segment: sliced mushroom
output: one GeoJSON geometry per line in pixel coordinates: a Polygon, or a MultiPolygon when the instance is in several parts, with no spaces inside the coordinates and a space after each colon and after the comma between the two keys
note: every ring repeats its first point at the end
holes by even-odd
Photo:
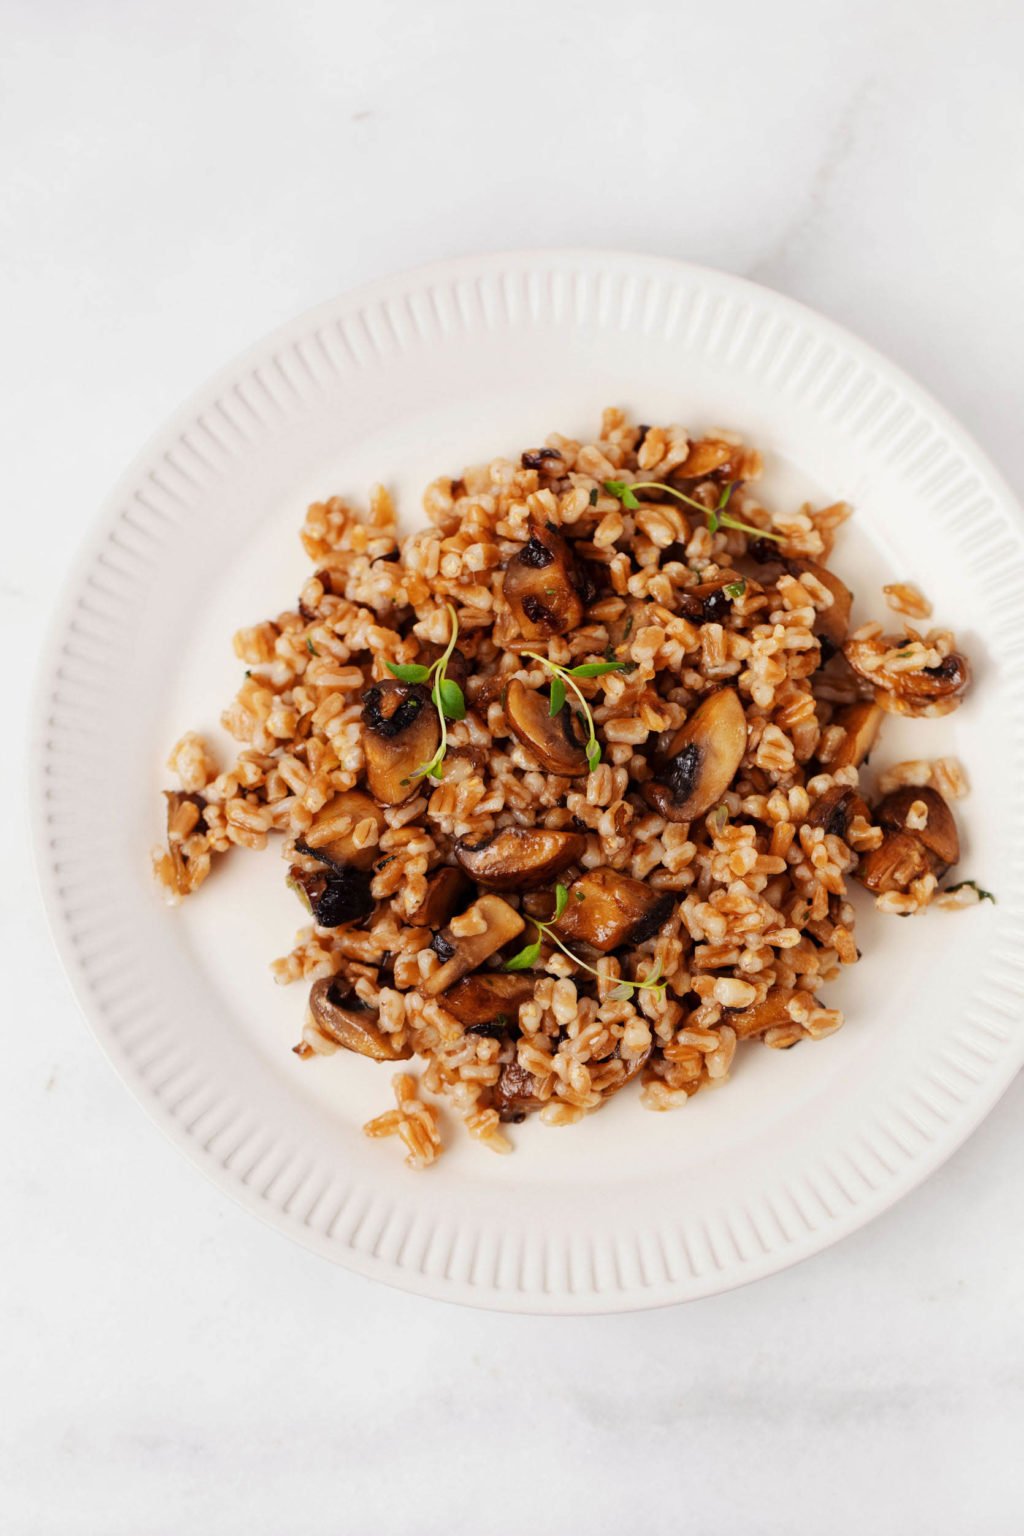
{"type": "Polygon", "coordinates": [[[517,1060],[504,1066],[494,1090],[494,1106],[503,1122],[519,1122],[529,1114],[542,1108],[544,1102],[537,1094],[537,1079],[519,1064],[517,1060]]]}
{"type": "Polygon", "coordinates": [[[918,838],[910,834],[890,831],[884,838],[880,846],[864,855],[857,870],[857,875],[866,888],[877,894],[895,891],[906,892],[914,881],[931,872],[932,861],[928,851],[918,838]]]}
{"type": "Polygon", "coordinates": [[[383,805],[399,805],[416,793],[421,783],[416,772],[432,759],[439,745],[440,727],[436,711],[426,687],[401,683],[396,680],[375,684],[363,694],[363,743],[369,787],[375,799],[383,805]]]}
{"type": "Polygon", "coordinates": [[[731,606],[731,599],[725,588],[736,583],[746,585],[745,578],[735,571],[725,570],[713,579],[678,591],[678,605],[680,614],[691,622],[699,624],[715,622],[722,623],[728,616],[731,606]]]}
{"type": "Polygon", "coordinates": [[[302,838],[296,840],[295,850],[339,871],[349,868],[369,869],[378,856],[377,837],[365,846],[357,847],[354,838],[355,829],[361,823],[371,819],[379,834],[386,825],[384,813],[375,801],[362,791],[353,789],[338,794],[326,803],[302,838]]]}
{"type": "Polygon", "coordinates": [[[583,742],[577,730],[574,710],[565,705],[553,718],[549,712],[549,700],[537,690],[529,688],[519,678],[509,681],[504,700],[504,711],[510,728],[521,743],[536,756],[544,769],[557,775],[574,776],[588,773],[588,764],[583,742]]]}
{"type": "Polygon", "coordinates": [[[370,886],[371,873],[353,867],[309,873],[294,866],[289,869],[288,883],[300,896],[308,907],[317,925],[323,928],[334,928],[357,921],[370,915],[375,905],[370,886]]]}
{"type": "Polygon", "coordinates": [[[816,612],[813,628],[815,633],[825,637],[835,649],[841,648],[847,637],[850,614],[853,598],[850,590],[829,568],[809,560],[790,560],[785,563],[793,575],[810,574],[833,595],[833,603],[828,607],[816,612]]]}
{"type": "Polygon", "coordinates": [[[691,443],[686,459],[672,473],[672,479],[698,479],[724,471],[729,472],[742,454],[742,449],[721,439],[707,437],[691,443]]]}
{"type": "Polygon", "coordinates": [[[442,1007],[469,1028],[478,1030],[482,1026],[501,1024],[503,1028],[512,1028],[516,1023],[519,1006],[533,997],[536,978],[528,973],[478,972],[458,982],[439,998],[442,1007]]]}
{"type": "Polygon", "coordinates": [[[608,867],[603,867],[584,874],[570,885],[565,909],[556,926],[559,933],[567,939],[585,942],[604,954],[624,944],[640,944],[653,935],[669,915],[673,899],[671,893],[657,891],[647,884],[608,867]]]}
{"type": "Polygon", "coordinates": [[[581,833],[538,828],[511,827],[499,831],[475,845],[461,840],[454,845],[454,854],[460,865],[478,884],[500,890],[524,889],[542,884],[580,860],[586,849],[586,836],[581,833]]]}
{"type": "Polygon", "coordinates": [[[672,822],[689,822],[710,809],[728,789],[740,765],[746,746],[746,720],[742,704],[733,688],[723,688],[706,698],[674,737],[663,760],[656,770],[656,778],[643,785],[643,796],[653,808],[672,822]]]}
{"type": "Polygon", "coordinates": [[[569,546],[558,532],[546,526],[535,526],[527,543],[509,562],[505,570],[503,592],[525,638],[535,640],[566,632],[581,624],[584,609],[581,597],[581,579],[569,546]]]}
{"type": "Polygon", "coordinates": [[[945,799],[935,790],[929,787],[903,786],[888,794],[880,803],[876,811],[876,819],[883,828],[911,832],[945,869],[959,861],[960,854],[959,838],[955,819],[945,799]],[[922,805],[925,810],[926,820],[923,828],[911,824],[914,805],[922,805]]]}
{"type": "Polygon", "coordinates": [[[852,669],[872,686],[876,703],[889,713],[920,717],[939,717],[958,707],[971,679],[970,665],[966,656],[953,651],[934,667],[920,667],[910,670],[899,670],[880,662],[880,658],[899,647],[900,640],[891,636],[847,641],[843,648],[843,653],[852,669]]]}
{"type": "Polygon", "coordinates": [[[738,1039],[746,1039],[763,1033],[772,1027],[793,1023],[787,1004],[797,995],[794,989],[775,986],[763,1001],[747,1009],[724,1012],[723,1019],[736,1033],[738,1039]]]}
{"type": "Polygon", "coordinates": [[[484,961],[523,931],[525,921],[510,905],[496,895],[484,894],[462,914],[473,925],[474,914],[481,931],[456,937],[449,926],[436,935],[432,946],[443,962],[439,968],[423,985],[423,990],[430,996],[436,996],[451,987],[464,976],[478,968],[484,961]]]}
{"type": "Polygon", "coordinates": [[[831,771],[848,766],[857,766],[866,761],[878,735],[884,712],[875,702],[859,701],[838,711],[832,723],[845,729],[845,738],[828,765],[831,771]]]}
{"type": "MultiPolygon", "coordinates": [[[[364,1004],[351,991],[346,993],[336,977],[326,977],[315,982],[310,993],[309,1006],[310,1023],[317,1034],[330,1045],[344,1048],[378,1061],[395,1061],[409,1058],[413,1053],[410,1045],[399,1046],[379,1028],[376,1013],[364,1004]]],[[[311,1041],[313,1048],[317,1048],[316,1041],[311,1041]]]]}
{"type": "Polygon", "coordinates": [[[851,821],[858,815],[870,822],[870,810],[856,789],[843,785],[835,785],[819,797],[812,806],[807,818],[807,824],[813,827],[823,827],[827,835],[833,835],[846,839],[851,821]]]}
{"type": "Polygon", "coordinates": [[[446,923],[470,892],[470,882],[463,871],[453,866],[444,866],[429,877],[425,896],[407,919],[411,925],[436,929],[446,923]]]}

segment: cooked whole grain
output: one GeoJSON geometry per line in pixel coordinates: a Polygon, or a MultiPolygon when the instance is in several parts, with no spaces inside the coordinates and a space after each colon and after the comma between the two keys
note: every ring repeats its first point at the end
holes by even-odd
{"type": "MultiPolygon", "coordinates": [[[[389,495],[378,487],[364,517],[338,497],[310,507],[300,536],[313,567],[294,608],[237,633],[234,650],[249,670],[222,722],[241,750],[223,772],[199,736],[185,735],[169,759],[181,787],[167,795],[167,844],[154,868],[171,901],[195,891],[233,844],[258,849],[277,833],[293,885],[315,919],[273,969],[277,980],[312,987],[299,1056],[354,1050],[383,1063],[419,1057],[423,1073],[393,1078],[397,1106],[366,1125],[367,1135],[400,1137],[413,1167],[429,1166],[442,1150],[439,1113],[420,1093],[443,1095],[474,1137],[497,1152],[510,1150],[502,1122],[535,1113],[547,1124],[571,1124],[639,1077],[646,1107],[668,1110],[727,1078],[740,1042],[757,1039],[778,1050],[832,1033],[843,1021],[820,997],[828,982],[858,958],[848,881],[862,873],[882,909],[905,914],[930,904],[957,840],[947,801],[967,791],[957,760],[901,762],[881,774],[882,819],[861,776],[886,714],[942,714],[958,706],[971,673],[948,630],[885,635],[878,623],[849,631],[849,591],[829,565],[845,504],[768,514],[754,492],[760,457],[728,433],[692,440],[681,427],[639,428],[611,409],[590,444],[553,434],[544,447],[433,482],[423,497],[428,525],[402,539],[389,495]],[[446,677],[465,706],[440,712],[432,690],[446,677]]],[[[887,587],[890,603],[917,620],[931,612],[915,587],[887,587]]],[[[961,885],[949,904],[975,903],[978,888],[961,885]]]]}

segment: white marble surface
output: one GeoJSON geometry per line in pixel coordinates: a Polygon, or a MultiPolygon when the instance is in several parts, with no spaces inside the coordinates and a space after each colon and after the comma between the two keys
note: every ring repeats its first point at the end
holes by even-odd
{"type": "Polygon", "coordinates": [[[97,502],[148,432],[206,375],[248,341],[303,307],[375,274],[466,250],[584,242],[687,256],[761,279],[847,323],[912,371],[964,419],[1018,487],[1024,487],[1024,435],[1020,434],[1021,60],[1024,14],[1012,3],[683,3],[523,0],[514,5],[177,0],[4,0],[0,7],[0,234],[3,481],[0,634],[19,665],[4,678],[12,761],[3,764],[6,879],[0,882],[0,953],[6,985],[0,1208],[6,1238],[0,1276],[0,1529],[8,1536],[402,1533],[663,1531],[1011,1536],[1024,1526],[1020,1463],[1024,1405],[1022,1082],[940,1174],[883,1219],[812,1263],[745,1291],[663,1314],[564,1322],[472,1314],[390,1293],[332,1269],[237,1211],[162,1142],[107,1067],[79,1018],[43,931],[21,806],[26,676],[58,580],[97,502]]]}

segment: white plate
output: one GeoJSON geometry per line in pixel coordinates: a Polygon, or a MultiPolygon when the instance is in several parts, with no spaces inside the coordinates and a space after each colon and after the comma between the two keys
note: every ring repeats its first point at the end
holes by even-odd
{"type": "Polygon", "coordinates": [[[1022,530],[1008,490],[967,435],[911,381],[850,335],[786,299],[728,275],[639,256],[560,252],[461,260],[381,282],[302,317],[253,349],[194,397],[148,445],[110,499],[62,604],[39,695],[36,822],[41,873],[56,940],[85,1013],[123,1078],[166,1132],[222,1187],[291,1236],[355,1270],[434,1297],[519,1311],[590,1312],[657,1305],[712,1293],[774,1271],[826,1246],[891,1204],[941,1162],[982,1118],[1024,1059],[1024,907],[1022,530]],[[611,402],[646,420],[738,428],[766,454],[768,504],[803,496],[852,500],[858,516],[842,533],[837,568],[852,573],[861,616],[879,616],[882,580],[915,578],[967,643],[977,685],[963,709],[943,722],[891,722],[875,767],[905,755],[957,752],[972,777],[961,871],[997,892],[999,905],[899,922],[861,908],[862,961],[827,996],[844,1004],[849,1022],[836,1037],[783,1054],[748,1046],[725,1092],[701,1094],[677,1114],[650,1115],[630,1093],[570,1131],[529,1122],[515,1129],[516,1155],[498,1159],[452,1129],[449,1152],[427,1175],[406,1171],[397,1142],[366,1141],[360,1124],[390,1103],[389,1070],[347,1055],[303,1065],[288,1050],[299,1033],[303,992],[273,986],[266,963],[288,949],[299,920],[276,854],[234,853],[206,888],[177,912],[164,909],[149,879],[147,852],[159,835],[165,754],[185,727],[217,733],[218,712],[238,684],[232,630],[292,605],[304,567],[296,533],[307,501],[334,492],[360,497],[375,478],[396,486],[407,523],[419,516],[419,491],[432,476],[539,442],[550,431],[592,433],[611,402]]]}

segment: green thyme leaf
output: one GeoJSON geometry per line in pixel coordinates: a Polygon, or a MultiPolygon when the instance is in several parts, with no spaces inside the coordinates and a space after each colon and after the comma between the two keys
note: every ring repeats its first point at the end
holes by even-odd
{"type": "Polygon", "coordinates": [[[504,967],[505,971],[513,971],[529,969],[536,964],[540,955],[542,939],[539,934],[537,940],[533,943],[526,946],[506,963],[504,967]]]}
{"type": "Polygon", "coordinates": [[[633,490],[626,482],[611,480],[604,482],[604,489],[617,498],[627,510],[636,510],[640,504],[633,490]]]}
{"type": "Polygon", "coordinates": [[[975,880],[964,880],[952,886],[946,887],[944,894],[952,894],[966,887],[972,888],[978,893],[979,902],[985,900],[997,905],[997,898],[989,891],[983,888],[975,880]]]}
{"type": "Polygon", "coordinates": [[[428,667],[420,664],[394,664],[390,662],[386,662],[387,669],[400,681],[410,684],[421,684],[427,681],[432,670],[428,667]]]}
{"type": "Polygon", "coordinates": [[[555,910],[551,921],[557,922],[565,910],[568,900],[568,888],[561,884],[556,884],[555,890],[556,898],[555,910]]]}
{"type": "Polygon", "coordinates": [[[439,703],[447,718],[454,721],[459,721],[465,718],[466,712],[465,700],[461,687],[453,680],[446,677],[439,677],[436,687],[439,697],[439,703]]]}
{"type": "Polygon", "coordinates": [[[621,1001],[628,1000],[632,995],[634,988],[632,983],[628,981],[620,981],[607,995],[606,1001],[621,1001]]]}
{"type": "Polygon", "coordinates": [[[719,512],[723,511],[728,505],[733,491],[739,482],[728,482],[723,488],[720,494],[715,510],[719,512]]]}
{"type": "Polygon", "coordinates": [[[587,741],[585,749],[589,770],[594,771],[599,765],[601,761],[601,749],[596,737],[592,737],[587,741]]]}
{"type": "Polygon", "coordinates": [[[549,716],[554,717],[561,711],[566,699],[566,685],[561,677],[553,675],[551,679],[550,690],[549,716]]]}
{"type": "Polygon", "coordinates": [[[582,678],[594,678],[616,672],[627,672],[635,669],[636,664],[630,661],[606,661],[600,662],[585,663],[570,669],[570,674],[575,677],[582,678]]]}
{"type": "Polygon", "coordinates": [[[318,652],[313,644],[311,639],[307,638],[306,643],[307,652],[312,656],[318,656],[318,652]]]}
{"type": "Polygon", "coordinates": [[[742,597],[746,590],[746,581],[742,579],[735,582],[726,584],[723,589],[725,593],[729,598],[734,600],[742,597]]]}

